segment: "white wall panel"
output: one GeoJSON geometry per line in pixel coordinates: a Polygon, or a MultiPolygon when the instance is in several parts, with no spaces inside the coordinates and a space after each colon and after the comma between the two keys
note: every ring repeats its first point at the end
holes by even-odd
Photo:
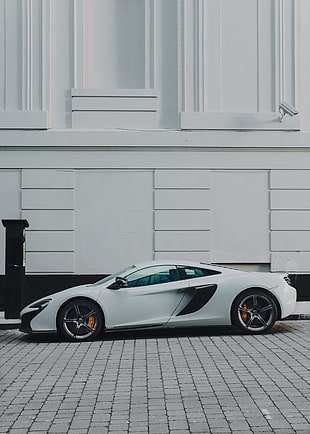
{"type": "Polygon", "coordinates": [[[270,185],[272,189],[310,189],[310,170],[272,170],[270,178],[270,185]]]}
{"type": "Polygon", "coordinates": [[[0,170],[0,219],[16,219],[20,218],[21,195],[20,188],[21,178],[21,174],[20,170],[0,170]]]}
{"type": "Polygon", "coordinates": [[[153,255],[153,172],[141,171],[79,171],[76,175],[76,273],[94,273],[113,272],[131,263],[151,259],[153,255]]]}
{"type": "MultiPolygon", "coordinates": [[[[5,70],[5,63],[6,61],[4,53],[5,53],[5,19],[6,21],[5,14],[5,4],[2,0],[0,3],[0,70],[3,71],[5,70]]],[[[5,107],[5,94],[2,90],[2,92],[0,92],[0,110],[3,110],[5,107]]],[[[2,72],[0,75],[0,87],[1,89],[5,89],[5,76],[2,72]]]]}
{"type": "Polygon", "coordinates": [[[74,272],[74,262],[73,258],[74,254],[74,210],[75,206],[74,197],[74,172],[71,170],[43,170],[27,169],[22,171],[22,188],[21,192],[22,200],[22,215],[29,220],[29,229],[27,233],[27,241],[26,248],[28,256],[26,263],[26,271],[29,273],[40,273],[49,272],[53,273],[74,272]],[[56,254],[58,254],[60,258],[64,258],[64,264],[61,263],[56,254]],[[53,263],[47,264],[49,258],[53,263]],[[67,255],[70,251],[71,256],[67,255]],[[40,254],[43,255],[41,259],[40,254]]]}
{"type": "Polygon", "coordinates": [[[310,250],[310,225],[309,221],[310,217],[310,170],[273,170],[271,174],[271,232],[272,270],[277,271],[284,271],[307,272],[307,267],[305,266],[308,255],[306,252],[310,250]]]}
{"type": "Polygon", "coordinates": [[[179,251],[184,252],[189,251],[205,251],[209,250],[210,246],[210,235],[209,231],[156,231],[155,236],[155,248],[156,252],[161,251],[169,251],[167,252],[179,251]]]}
{"type": "Polygon", "coordinates": [[[16,110],[7,110],[0,112],[0,129],[31,129],[29,130],[38,129],[46,129],[48,126],[48,115],[47,111],[42,111],[34,110],[30,111],[16,110]]]}
{"type": "MultiPolygon", "coordinates": [[[[309,45],[308,41],[310,41],[310,26],[308,26],[309,19],[310,13],[310,2],[306,0],[302,0],[299,4],[301,4],[302,9],[302,13],[297,12],[299,21],[299,36],[300,40],[299,51],[299,58],[303,59],[302,72],[304,77],[310,77],[310,66],[309,45]]],[[[302,129],[309,131],[310,125],[310,98],[307,97],[305,98],[300,97],[298,102],[299,110],[303,113],[302,120],[302,129]]],[[[298,89],[302,89],[302,95],[309,95],[310,89],[309,87],[310,83],[307,79],[301,82],[298,89]]]]}
{"type": "Polygon", "coordinates": [[[268,172],[251,172],[233,171],[229,172],[213,171],[212,176],[211,222],[212,261],[228,263],[232,262],[269,262],[269,214],[268,191],[268,172]]]}
{"type": "Polygon", "coordinates": [[[136,263],[153,259],[153,235],[150,227],[147,232],[137,231],[135,232],[128,230],[129,221],[127,225],[123,224],[123,231],[109,232],[103,215],[102,223],[105,225],[96,232],[89,232],[85,227],[85,231],[81,231],[77,227],[76,240],[76,252],[75,256],[76,260],[75,265],[77,274],[92,274],[113,273],[129,265],[136,263]]]}
{"type": "Polygon", "coordinates": [[[271,256],[272,260],[271,271],[276,272],[281,272],[304,273],[309,273],[310,252],[274,252],[271,256]]]}
{"type": "Polygon", "coordinates": [[[27,233],[27,243],[26,247],[28,252],[74,252],[74,236],[73,231],[31,231],[27,233]]]}
{"type": "Polygon", "coordinates": [[[161,251],[155,253],[155,259],[160,260],[165,260],[176,259],[181,261],[183,260],[187,261],[186,260],[209,263],[211,262],[211,253],[208,251],[197,251],[199,252],[189,251],[180,252],[176,251],[161,251]]]}
{"type": "Polygon", "coordinates": [[[1,0],[0,8],[1,36],[2,41],[0,55],[1,82],[0,91],[0,128],[29,129],[46,129],[49,125],[48,113],[49,103],[47,94],[49,83],[49,0],[1,0]]]}
{"type": "Polygon", "coordinates": [[[73,128],[126,128],[149,129],[158,127],[158,100],[157,95],[154,90],[148,89],[118,89],[106,91],[93,89],[72,89],[72,124],[73,128]]]}
{"type": "Polygon", "coordinates": [[[310,230],[310,211],[273,211],[271,215],[271,230],[310,230]]]}
{"type": "Polygon", "coordinates": [[[271,250],[275,252],[285,251],[289,252],[290,251],[310,251],[310,231],[271,231],[271,250]]]}
{"type": "Polygon", "coordinates": [[[125,111],[121,112],[112,110],[110,111],[74,111],[72,118],[72,126],[77,129],[82,128],[111,129],[123,128],[134,129],[150,129],[157,128],[158,122],[158,116],[156,112],[150,111],[139,112],[131,111],[125,111]]]}
{"type": "Polygon", "coordinates": [[[209,187],[210,182],[209,177],[209,170],[159,170],[155,172],[155,188],[163,188],[170,189],[168,188],[185,189],[194,189],[201,188],[205,189],[209,187]]]}
{"type": "Polygon", "coordinates": [[[87,92],[80,97],[73,94],[72,107],[72,111],[116,111],[120,112],[125,111],[144,111],[148,112],[153,111],[157,111],[157,100],[156,96],[139,95],[139,90],[136,91],[136,96],[132,95],[125,96],[125,89],[122,94],[116,96],[114,95],[100,95],[100,91],[96,96],[86,96],[87,92]]]}
{"type": "Polygon", "coordinates": [[[73,188],[74,184],[74,172],[71,170],[47,170],[33,169],[35,170],[27,169],[22,170],[22,187],[26,189],[37,188],[47,189],[66,188],[73,188]]]}
{"type": "Polygon", "coordinates": [[[71,128],[71,104],[70,91],[74,84],[74,67],[73,63],[74,57],[74,45],[73,47],[74,32],[73,1],[69,0],[50,0],[50,9],[51,35],[50,39],[51,53],[51,71],[50,75],[51,91],[51,128],[71,128]]]}
{"type": "MultiPolygon", "coordinates": [[[[221,48],[220,52],[221,58],[221,107],[224,112],[253,112],[257,110],[258,101],[257,86],[258,75],[257,60],[258,34],[257,0],[222,0],[221,9],[221,48]]],[[[266,19],[265,27],[267,32],[269,31],[269,21],[266,19]]],[[[211,42],[211,35],[208,35],[211,42]]]]}
{"type": "Polygon", "coordinates": [[[1,93],[4,92],[4,110],[18,110],[22,108],[22,92],[21,85],[20,68],[22,56],[22,49],[20,35],[18,31],[22,25],[22,2],[15,0],[5,0],[1,2],[3,7],[2,12],[4,14],[3,19],[4,25],[3,29],[4,35],[4,48],[1,53],[2,61],[4,68],[5,86],[1,89],[1,93]]]}
{"type": "Polygon", "coordinates": [[[74,212],[67,210],[27,210],[22,212],[22,218],[28,220],[30,225],[29,229],[34,230],[73,230],[74,212]]]}
{"type": "Polygon", "coordinates": [[[47,273],[51,274],[55,273],[59,274],[64,273],[72,273],[74,266],[74,257],[73,253],[67,252],[29,252],[26,256],[26,267],[27,273],[47,273]]]}
{"type": "Polygon", "coordinates": [[[294,210],[292,209],[301,210],[305,210],[310,209],[310,190],[272,190],[271,193],[271,209],[294,210]]]}
{"type": "Polygon", "coordinates": [[[199,230],[208,230],[210,225],[210,215],[209,211],[195,210],[161,210],[155,212],[155,229],[158,230],[199,230]]]}
{"type": "MultiPolygon", "coordinates": [[[[26,247],[28,252],[57,252],[60,254],[63,252],[73,252],[74,248],[73,238],[73,231],[29,231],[27,234],[27,243],[26,247]]],[[[58,271],[55,268],[54,272],[58,271]]]]}
{"type": "Polygon", "coordinates": [[[132,0],[129,2],[121,0],[88,0],[84,1],[85,15],[85,61],[84,65],[85,69],[85,87],[90,88],[116,89],[119,88],[143,88],[145,83],[145,11],[144,0],[132,0]]]}
{"type": "Polygon", "coordinates": [[[74,194],[73,190],[64,190],[42,189],[24,189],[22,195],[22,207],[24,211],[28,209],[33,210],[47,209],[52,210],[56,209],[65,210],[74,208],[74,194]]]}
{"type": "Polygon", "coordinates": [[[180,209],[190,209],[195,210],[204,209],[208,209],[210,205],[210,192],[207,190],[185,190],[169,189],[165,190],[155,190],[155,209],[180,209]]]}
{"type": "Polygon", "coordinates": [[[169,256],[173,257],[172,252],[178,252],[179,257],[186,257],[187,253],[198,258],[200,250],[205,254],[209,249],[210,209],[209,184],[210,186],[209,173],[207,170],[157,170],[155,173],[155,256],[164,258],[169,256]]]}

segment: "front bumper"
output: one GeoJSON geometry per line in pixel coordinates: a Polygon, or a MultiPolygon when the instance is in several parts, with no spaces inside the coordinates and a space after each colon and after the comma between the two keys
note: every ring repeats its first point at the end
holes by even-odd
{"type": "Polygon", "coordinates": [[[33,331],[31,328],[31,322],[34,317],[40,312],[36,310],[37,311],[28,312],[22,315],[21,318],[20,331],[26,333],[33,333],[33,331]]]}
{"type": "Polygon", "coordinates": [[[31,305],[27,306],[21,311],[20,318],[21,320],[20,331],[27,333],[33,333],[39,331],[35,329],[34,329],[32,325],[32,321],[37,317],[46,309],[49,304],[51,300],[50,298],[47,299],[45,298],[31,304],[31,305]]]}

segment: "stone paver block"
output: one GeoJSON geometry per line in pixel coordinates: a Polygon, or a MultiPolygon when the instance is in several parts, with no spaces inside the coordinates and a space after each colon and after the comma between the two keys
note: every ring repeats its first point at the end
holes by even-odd
{"type": "Polygon", "coordinates": [[[187,335],[183,332],[173,331],[149,333],[145,332],[110,335],[104,339],[88,343],[63,343],[55,337],[35,336],[25,336],[17,330],[0,330],[0,433],[21,434],[31,433],[108,434],[184,434],[250,434],[308,434],[310,430],[310,321],[286,321],[279,324],[267,334],[255,336],[242,335],[229,328],[198,330],[187,335]]]}

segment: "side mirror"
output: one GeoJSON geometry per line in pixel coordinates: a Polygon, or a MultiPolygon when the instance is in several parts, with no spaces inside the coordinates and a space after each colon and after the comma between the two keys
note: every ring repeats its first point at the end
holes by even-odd
{"type": "Polygon", "coordinates": [[[127,286],[127,279],[119,276],[117,276],[115,280],[108,288],[111,289],[119,289],[127,286]]]}

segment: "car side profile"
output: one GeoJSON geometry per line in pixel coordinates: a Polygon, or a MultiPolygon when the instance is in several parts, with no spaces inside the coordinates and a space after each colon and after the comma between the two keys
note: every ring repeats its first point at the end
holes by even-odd
{"type": "Polygon", "coordinates": [[[238,327],[244,333],[255,334],[266,332],[279,320],[285,318],[294,311],[296,302],[296,290],[290,284],[287,276],[271,273],[247,272],[205,263],[170,261],[152,261],[131,266],[94,284],[84,285],[67,289],[36,301],[24,308],[21,313],[21,331],[28,333],[58,333],[68,340],[75,341],[91,340],[103,332],[133,329],[220,326],[232,325],[238,327]]]}

